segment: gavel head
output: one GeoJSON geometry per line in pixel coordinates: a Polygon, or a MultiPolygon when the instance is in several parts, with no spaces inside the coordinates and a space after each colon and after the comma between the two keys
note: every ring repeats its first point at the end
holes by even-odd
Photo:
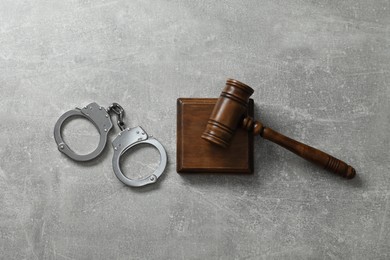
{"type": "Polygon", "coordinates": [[[219,98],[207,123],[206,128],[201,137],[208,141],[226,148],[228,147],[236,129],[243,118],[244,113],[246,112],[249,99],[249,97],[253,94],[254,90],[245,84],[233,79],[228,79],[224,88],[219,98]]]}

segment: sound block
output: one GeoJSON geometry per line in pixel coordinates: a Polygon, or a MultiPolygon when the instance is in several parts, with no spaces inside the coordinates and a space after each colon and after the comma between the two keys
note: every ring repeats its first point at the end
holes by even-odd
{"type": "MultiPolygon", "coordinates": [[[[177,173],[253,173],[253,151],[254,147],[253,142],[253,134],[243,129],[237,129],[230,145],[227,149],[220,147],[201,138],[201,134],[205,129],[208,120],[217,101],[217,98],[179,98],[177,101],[177,173]]],[[[252,99],[249,100],[247,115],[253,116],[254,103],[252,99]]]]}

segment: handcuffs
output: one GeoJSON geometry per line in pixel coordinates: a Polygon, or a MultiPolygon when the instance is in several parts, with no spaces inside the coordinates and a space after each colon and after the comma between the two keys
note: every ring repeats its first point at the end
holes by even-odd
{"type": "Polygon", "coordinates": [[[111,120],[110,113],[113,113],[117,115],[117,123],[121,131],[112,143],[114,154],[112,160],[113,171],[118,179],[127,186],[135,187],[139,187],[155,183],[162,174],[163,173],[167,163],[167,155],[165,150],[161,143],[156,139],[149,135],[139,126],[132,128],[127,128],[123,122],[124,110],[119,104],[114,103],[106,109],[94,102],[81,109],[78,108],[68,111],[61,116],[56,123],[54,129],[54,137],[58,147],[59,151],[76,161],[88,161],[94,159],[101,154],[105,147],[107,142],[108,133],[112,129],[113,125],[111,120]],[[91,153],[84,155],[76,154],[64,141],[61,134],[61,129],[65,121],[66,121],[71,117],[78,117],[76,116],[86,118],[95,125],[100,135],[99,143],[96,149],[91,153]],[[156,170],[150,175],[140,179],[131,179],[125,176],[121,170],[120,165],[120,157],[127,151],[138,144],[148,144],[153,146],[160,152],[160,163],[156,170]]]}

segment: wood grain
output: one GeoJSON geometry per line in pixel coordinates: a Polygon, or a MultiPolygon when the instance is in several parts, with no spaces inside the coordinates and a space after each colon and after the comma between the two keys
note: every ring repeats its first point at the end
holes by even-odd
{"type": "MultiPolygon", "coordinates": [[[[238,129],[232,138],[230,146],[226,149],[201,139],[201,135],[206,126],[209,117],[216,103],[217,98],[179,98],[177,101],[177,172],[182,173],[208,172],[209,173],[253,173],[253,134],[243,129],[238,129]]],[[[248,111],[244,114],[253,115],[253,99],[248,102],[248,111]]]]}
{"type": "MultiPolygon", "coordinates": [[[[246,115],[247,106],[250,96],[253,94],[254,90],[245,84],[233,79],[228,79],[226,85],[216,103],[208,120],[207,125],[201,137],[209,142],[225,148],[229,148],[230,143],[236,132],[240,130],[240,125],[247,130],[255,135],[259,135],[266,139],[275,143],[291,151],[301,157],[320,166],[329,171],[348,179],[353,178],[356,174],[355,169],[344,162],[324,152],[285,136],[265,126],[260,122],[256,121],[250,116],[246,115]]],[[[237,157],[242,156],[238,152],[237,157]]]]}

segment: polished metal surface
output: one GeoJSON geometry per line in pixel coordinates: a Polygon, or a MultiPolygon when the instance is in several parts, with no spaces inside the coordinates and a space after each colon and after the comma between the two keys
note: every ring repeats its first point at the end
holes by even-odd
{"type": "Polygon", "coordinates": [[[69,111],[65,113],[60,117],[55,125],[54,132],[54,137],[58,147],[59,151],[63,153],[72,159],[76,161],[88,161],[93,159],[100,155],[106,146],[108,133],[113,126],[111,121],[105,109],[100,106],[96,103],[92,103],[87,106],[81,109],[77,108],[69,111]],[[99,143],[97,147],[94,151],[90,153],[85,155],[81,155],[74,152],[64,141],[61,132],[63,124],[75,117],[83,117],[87,119],[92,122],[97,129],[100,135],[99,143]]]}
{"type": "Polygon", "coordinates": [[[135,187],[139,187],[154,183],[155,183],[164,171],[167,161],[166,151],[159,141],[151,137],[149,138],[146,132],[139,126],[132,128],[125,128],[125,124],[123,120],[124,114],[124,109],[119,104],[115,103],[109,106],[107,110],[100,106],[94,102],[81,109],[77,108],[69,111],[65,113],[60,117],[55,125],[54,131],[54,135],[59,151],[76,161],[88,161],[93,159],[100,155],[106,146],[108,133],[113,125],[109,113],[112,112],[117,115],[117,119],[118,127],[122,130],[114,140],[112,144],[114,148],[114,155],[112,161],[113,170],[118,179],[127,186],[135,187]],[[92,152],[86,155],[81,155],[74,152],[64,141],[61,134],[62,127],[65,122],[75,116],[84,117],[93,123],[99,131],[100,137],[98,147],[92,152]],[[121,170],[119,161],[121,156],[127,151],[138,144],[148,144],[153,146],[160,152],[160,163],[157,169],[152,174],[141,179],[130,179],[124,175],[121,170]]]}
{"type": "Polygon", "coordinates": [[[152,137],[148,137],[147,133],[139,126],[133,128],[128,128],[121,132],[112,143],[114,149],[114,153],[112,161],[113,170],[118,179],[126,185],[134,187],[139,187],[155,183],[162,174],[166,166],[167,160],[167,156],[166,152],[164,148],[159,141],[152,137]],[[120,167],[120,159],[122,155],[133,147],[140,144],[148,144],[153,146],[159,151],[160,155],[160,163],[158,167],[152,174],[147,176],[140,179],[131,179],[125,176],[122,171],[120,167]]]}

